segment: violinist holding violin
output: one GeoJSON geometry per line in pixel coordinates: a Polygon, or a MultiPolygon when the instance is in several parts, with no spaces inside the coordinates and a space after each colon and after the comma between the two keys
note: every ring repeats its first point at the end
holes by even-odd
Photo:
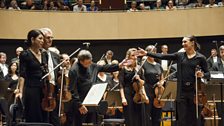
{"type": "Polygon", "coordinates": [[[162,54],[156,53],[156,54],[148,52],[142,49],[138,50],[138,55],[141,56],[148,56],[161,59],[170,60],[176,60],[177,62],[177,95],[176,99],[177,105],[177,126],[197,126],[196,109],[195,102],[194,104],[195,88],[195,84],[196,80],[195,74],[199,78],[203,78],[207,79],[211,76],[208,70],[205,56],[200,53],[197,51],[198,47],[198,45],[197,40],[195,36],[187,36],[182,39],[182,45],[184,49],[184,52],[178,52],[171,54],[162,54]],[[200,71],[195,71],[197,66],[198,66],[202,67],[200,71]]]}
{"type": "MultiPolygon", "coordinates": [[[[153,57],[147,57],[146,62],[144,62],[143,66],[145,82],[145,87],[146,93],[150,100],[150,104],[146,105],[146,116],[148,125],[146,126],[160,126],[160,121],[162,113],[162,108],[160,105],[154,104],[154,99],[157,100],[159,100],[158,97],[161,96],[163,87],[162,88],[163,84],[163,70],[160,64],[155,61],[153,57]],[[157,94],[155,94],[156,89],[161,89],[157,91],[157,94]],[[156,87],[153,86],[157,85],[156,86],[156,87]],[[151,116],[151,121],[150,119],[151,116]],[[157,95],[157,99],[156,97],[157,95]]],[[[156,47],[152,45],[150,45],[146,47],[146,50],[147,52],[156,53],[156,47]]],[[[160,101],[159,102],[159,104],[162,104],[164,102],[160,101]]]]}
{"type": "Polygon", "coordinates": [[[140,70],[138,70],[137,62],[137,58],[135,54],[135,52],[138,50],[135,48],[131,48],[127,51],[126,56],[126,57],[128,60],[132,60],[132,64],[129,65],[124,67],[119,73],[119,77],[120,91],[124,113],[125,123],[128,126],[146,126],[145,122],[144,124],[145,118],[144,120],[145,117],[143,113],[145,113],[145,111],[143,109],[143,108],[145,104],[143,103],[149,104],[149,100],[147,96],[146,95],[144,87],[144,77],[142,73],[142,69],[140,70]],[[137,73],[135,72],[140,71],[137,73]]]}
{"type": "Polygon", "coordinates": [[[23,98],[24,101],[25,111],[24,113],[26,122],[47,122],[47,115],[45,111],[41,108],[41,104],[43,96],[43,94],[42,89],[44,84],[41,80],[42,77],[44,73],[42,69],[42,64],[47,64],[47,55],[40,50],[42,48],[44,41],[44,37],[43,33],[39,30],[30,30],[27,36],[27,40],[25,43],[28,47],[28,49],[23,51],[20,55],[20,67],[19,76],[20,74],[19,81],[19,89],[15,91],[17,97],[23,98]]]}
{"type": "Polygon", "coordinates": [[[70,104],[71,106],[70,100],[71,102],[72,97],[71,93],[68,89],[69,85],[69,81],[68,74],[71,67],[70,60],[70,58],[68,54],[64,53],[60,55],[61,61],[62,62],[63,62],[60,68],[59,76],[58,78],[58,82],[60,90],[58,94],[59,102],[59,111],[58,115],[60,115],[60,122],[61,126],[62,126],[66,123],[67,119],[67,115],[66,113],[68,110],[70,104]]]}
{"type": "MultiPolygon", "coordinates": [[[[58,101],[57,96],[58,90],[59,88],[57,83],[58,73],[60,69],[58,68],[53,71],[54,72],[49,72],[51,71],[60,63],[60,59],[59,55],[54,52],[49,50],[49,47],[51,47],[53,42],[53,33],[51,29],[47,28],[42,28],[40,29],[44,36],[43,50],[47,53],[48,57],[47,66],[49,74],[49,79],[50,87],[52,87],[52,93],[54,100],[55,103],[56,101],[56,106],[51,108],[54,110],[44,110],[49,112],[49,123],[53,124],[55,126],[60,126],[60,124],[58,114],[58,101]]],[[[46,106],[45,108],[42,109],[46,109],[46,106]]]]}

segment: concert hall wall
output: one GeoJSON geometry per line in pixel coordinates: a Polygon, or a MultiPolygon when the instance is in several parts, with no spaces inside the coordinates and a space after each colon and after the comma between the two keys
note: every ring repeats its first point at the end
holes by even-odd
{"type": "MultiPolygon", "coordinates": [[[[157,48],[158,52],[160,52],[160,46],[163,44],[167,44],[169,47],[169,52],[172,53],[178,51],[181,47],[182,42],[182,38],[164,38],[160,39],[140,39],[120,40],[96,40],[92,41],[86,40],[54,40],[53,45],[57,47],[60,51],[62,53],[66,53],[70,54],[71,53],[78,48],[86,49],[86,46],[83,45],[84,42],[90,42],[90,46],[89,49],[93,55],[93,61],[96,61],[95,62],[100,59],[103,54],[105,54],[106,51],[110,49],[110,50],[114,51],[114,59],[118,59],[120,61],[124,58],[126,53],[127,49],[131,47],[136,47],[134,48],[140,47],[145,48],[147,45],[152,44],[158,43],[157,48]]],[[[212,41],[217,41],[219,46],[220,44],[221,46],[221,41],[224,41],[224,35],[222,36],[213,36],[201,37],[197,37],[199,42],[201,46],[201,50],[200,51],[208,57],[209,57],[211,48],[216,48],[216,44],[212,41]]],[[[0,47],[0,51],[5,51],[8,55],[8,59],[15,57],[15,51],[16,47],[21,46],[25,48],[26,48],[24,44],[23,43],[24,40],[7,39],[0,39],[1,46],[0,47]]]]}

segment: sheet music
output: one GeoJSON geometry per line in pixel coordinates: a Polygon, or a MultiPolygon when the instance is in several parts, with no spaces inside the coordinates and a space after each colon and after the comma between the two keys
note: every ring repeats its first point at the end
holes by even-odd
{"type": "Polygon", "coordinates": [[[211,71],[210,74],[211,72],[210,76],[211,74],[211,78],[219,79],[220,78],[224,78],[224,74],[221,72],[217,71],[215,72],[211,71]]]}
{"type": "Polygon", "coordinates": [[[165,70],[168,70],[168,61],[166,60],[161,60],[161,68],[162,66],[163,70],[167,71],[165,70]]]}
{"type": "Polygon", "coordinates": [[[96,84],[92,86],[84,100],[82,104],[86,106],[98,106],[98,104],[102,98],[106,89],[108,83],[98,83],[100,84],[96,84]]]}

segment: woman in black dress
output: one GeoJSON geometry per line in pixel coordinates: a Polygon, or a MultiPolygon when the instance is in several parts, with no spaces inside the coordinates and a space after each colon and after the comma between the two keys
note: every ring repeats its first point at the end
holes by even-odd
{"type": "Polygon", "coordinates": [[[197,39],[193,36],[188,36],[183,38],[182,43],[183,49],[184,47],[185,52],[179,52],[172,54],[167,54],[165,55],[157,53],[158,54],[151,53],[146,51],[142,49],[138,50],[138,55],[141,56],[145,56],[145,55],[156,58],[170,60],[176,60],[177,62],[177,95],[176,99],[177,105],[177,126],[198,126],[197,122],[201,121],[197,121],[196,114],[196,108],[194,103],[195,87],[196,77],[195,76],[196,74],[198,78],[209,78],[210,74],[208,70],[205,56],[196,51],[198,46],[197,41],[197,39]],[[196,71],[196,69],[199,65],[201,67],[201,71],[196,71]]]}
{"type": "Polygon", "coordinates": [[[8,72],[9,70],[7,77],[6,75],[6,80],[10,81],[9,88],[9,90],[14,91],[16,88],[18,81],[19,76],[18,75],[19,70],[18,69],[18,63],[17,62],[13,62],[9,65],[9,69],[8,72]]]}
{"type": "MultiPolygon", "coordinates": [[[[138,51],[134,48],[132,48],[127,51],[126,58],[133,61],[133,63],[129,66],[125,67],[120,71],[119,76],[120,91],[121,95],[124,113],[125,123],[128,126],[142,126],[146,124],[142,123],[145,121],[144,116],[146,116],[142,113],[144,113],[144,110],[141,109],[144,107],[144,104],[139,104],[134,102],[133,97],[134,99],[135,92],[133,88],[133,77],[136,76],[134,80],[139,81],[140,84],[144,84],[144,77],[139,74],[138,75],[134,76],[137,70],[137,58],[135,54],[136,51],[138,51]]],[[[147,97],[144,102],[149,102],[147,97]]],[[[143,89],[144,91],[144,86],[143,89]]],[[[145,91],[144,92],[145,94],[145,91]]]]}
{"type": "MultiPolygon", "coordinates": [[[[146,119],[147,117],[149,121],[151,116],[151,122],[150,120],[148,126],[160,126],[160,121],[162,113],[162,108],[158,108],[153,105],[154,98],[156,97],[155,94],[155,90],[154,85],[161,86],[162,86],[164,81],[160,81],[163,79],[163,70],[160,64],[155,61],[154,58],[150,57],[147,57],[147,58],[143,65],[144,73],[145,83],[145,87],[146,93],[150,100],[150,104],[148,105],[146,105],[146,119]]],[[[156,49],[155,46],[151,45],[150,45],[146,47],[146,51],[154,53],[156,53],[156,49]]]]}
{"type": "Polygon", "coordinates": [[[28,34],[26,43],[29,48],[21,53],[20,56],[20,69],[19,88],[19,92],[17,92],[17,96],[22,97],[23,97],[25,108],[25,118],[26,122],[47,122],[47,114],[43,110],[41,107],[41,103],[43,96],[42,87],[43,89],[43,81],[41,81],[41,77],[42,77],[44,73],[42,67],[42,65],[47,63],[47,54],[43,52],[41,52],[41,50],[43,43],[43,34],[38,30],[31,30],[28,34]]]}

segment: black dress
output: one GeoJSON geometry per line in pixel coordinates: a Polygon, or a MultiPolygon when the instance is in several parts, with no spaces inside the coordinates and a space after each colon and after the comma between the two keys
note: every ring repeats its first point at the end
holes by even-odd
{"type": "Polygon", "coordinates": [[[156,63],[157,64],[152,64],[146,61],[143,66],[144,71],[145,83],[145,87],[146,93],[147,95],[150,100],[150,104],[148,105],[146,105],[147,120],[150,120],[148,126],[160,126],[160,121],[162,113],[162,110],[163,109],[154,107],[153,103],[155,96],[155,94],[153,86],[159,81],[162,74],[163,74],[163,70],[160,64],[156,63]],[[150,119],[151,116],[151,121],[150,119]]]}
{"type": "Polygon", "coordinates": [[[20,55],[20,76],[24,78],[25,79],[24,86],[23,97],[25,108],[25,118],[26,122],[46,122],[48,121],[46,112],[43,111],[41,106],[41,102],[43,97],[42,87],[43,89],[43,81],[41,81],[41,77],[43,76],[43,71],[41,68],[42,64],[48,63],[47,62],[47,54],[43,53],[41,54],[42,58],[42,62],[41,64],[30,50],[24,50],[20,55]]]}
{"type": "Polygon", "coordinates": [[[208,70],[205,56],[204,56],[198,52],[196,52],[196,55],[192,58],[190,60],[185,52],[176,52],[178,53],[164,55],[162,54],[158,54],[148,53],[147,55],[151,57],[162,59],[171,60],[176,60],[177,62],[177,94],[176,98],[177,106],[177,125],[180,126],[195,126],[197,125],[196,114],[196,109],[195,105],[193,101],[195,93],[195,87],[194,89],[195,83],[195,70],[197,66],[200,66],[202,70],[204,73],[204,78],[208,79],[209,77],[210,79],[210,74],[208,70]]]}
{"type": "Polygon", "coordinates": [[[135,71],[129,71],[125,69],[122,69],[119,74],[119,78],[120,88],[123,88],[125,97],[127,101],[128,106],[123,106],[124,113],[125,123],[127,126],[144,126],[144,123],[142,123],[146,120],[144,118],[145,116],[142,110],[142,109],[144,106],[144,104],[138,104],[134,103],[133,99],[135,92],[132,85],[133,83],[132,79],[135,74],[135,71]]]}
{"type": "Polygon", "coordinates": [[[6,80],[10,82],[8,88],[7,96],[9,104],[10,106],[14,101],[14,95],[15,97],[14,93],[15,88],[16,89],[18,81],[18,79],[14,79],[16,80],[12,79],[12,78],[10,74],[9,73],[6,77],[6,80]]]}

